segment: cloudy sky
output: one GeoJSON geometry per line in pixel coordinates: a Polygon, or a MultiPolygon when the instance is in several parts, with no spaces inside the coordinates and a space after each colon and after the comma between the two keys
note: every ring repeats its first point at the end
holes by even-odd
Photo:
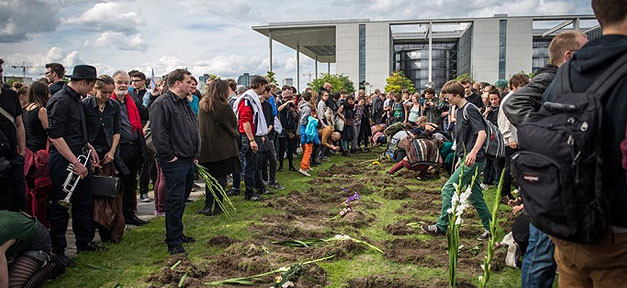
{"type": "MultiPolygon", "coordinates": [[[[468,17],[485,17],[500,13],[512,15],[551,15],[592,13],[589,0],[437,0],[427,1],[405,0],[344,0],[334,1],[322,0],[310,1],[180,0],[176,1],[154,0],[114,1],[50,0],[0,0],[0,57],[5,60],[5,75],[21,75],[21,70],[8,67],[24,63],[29,67],[28,74],[35,77],[43,77],[44,63],[59,62],[68,67],[83,63],[95,65],[101,73],[111,73],[116,69],[149,71],[154,67],[155,75],[160,76],[177,67],[187,67],[195,75],[206,73],[235,78],[242,73],[263,74],[269,67],[268,39],[250,28],[254,25],[264,25],[270,22],[357,19],[381,20],[468,17]]],[[[296,56],[293,50],[274,42],[273,65],[278,80],[288,77],[296,78],[296,56]]],[[[314,71],[314,61],[301,55],[301,74],[314,71]]],[[[319,72],[326,72],[326,64],[320,64],[319,72]]],[[[301,75],[302,88],[309,78],[301,75]]]]}

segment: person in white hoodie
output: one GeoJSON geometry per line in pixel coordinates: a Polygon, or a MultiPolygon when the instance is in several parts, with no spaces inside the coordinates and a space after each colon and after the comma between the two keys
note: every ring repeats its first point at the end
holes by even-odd
{"type": "MultiPolygon", "coordinates": [[[[499,109],[498,116],[498,126],[505,143],[505,153],[506,157],[497,159],[496,166],[497,164],[497,171],[501,171],[505,169],[503,184],[502,195],[506,195],[511,200],[515,199],[511,192],[511,182],[512,178],[510,172],[510,159],[513,154],[518,151],[517,128],[510,123],[506,116],[503,109],[499,109]]],[[[501,104],[502,106],[509,99],[511,94],[512,94],[520,88],[528,84],[530,80],[528,75],[520,73],[517,73],[510,78],[510,92],[502,99],[501,104]]]]}

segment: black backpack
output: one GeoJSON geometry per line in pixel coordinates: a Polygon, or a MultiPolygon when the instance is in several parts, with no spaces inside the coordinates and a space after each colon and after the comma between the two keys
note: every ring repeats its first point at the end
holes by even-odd
{"type": "Polygon", "coordinates": [[[532,224],[549,235],[579,243],[591,243],[610,226],[610,210],[608,205],[611,195],[604,195],[601,174],[601,127],[604,112],[601,97],[613,87],[627,72],[627,55],[624,55],[608,69],[584,92],[572,92],[569,70],[570,66],[568,61],[558,70],[555,81],[555,102],[545,102],[540,110],[518,127],[518,136],[521,152],[516,153],[512,159],[512,173],[522,188],[524,211],[532,224]]]}
{"type": "MultiPolygon", "coordinates": [[[[484,142],[483,147],[486,154],[488,156],[492,159],[501,158],[505,158],[505,143],[502,135],[500,131],[497,126],[483,117],[481,117],[483,123],[484,123],[486,134],[486,139],[484,142]]],[[[465,106],[462,112],[462,114],[465,120],[468,120],[467,112],[467,108],[472,105],[476,110],[481,111],[472,103],[468,101],[468,105],[465,106]]]]}

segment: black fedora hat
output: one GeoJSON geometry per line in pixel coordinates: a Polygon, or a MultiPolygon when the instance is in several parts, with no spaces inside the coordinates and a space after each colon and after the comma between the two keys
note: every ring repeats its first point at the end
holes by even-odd
{"type": "Polygon", "coordinates": [[[81,79],[90,80],[96,80],[97,78],[97,74],[96,69],[94,66],[86,65],[75,65],[73,71],[71,78],[73,80],[83,80],[81,79]]]}

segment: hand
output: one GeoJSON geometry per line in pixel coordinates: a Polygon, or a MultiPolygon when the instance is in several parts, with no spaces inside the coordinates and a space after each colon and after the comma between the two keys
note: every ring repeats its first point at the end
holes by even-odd
{"type": "Polygon", "coordinates": [[[517,149],[518,145],[517,146],[517,142],[510,142],[509,145],[509,147],[513,149],[517,149]]]}
{"type": "Polygon", "coordinates": [[[88,174],[88,170],[87,169],[84,165],[77,161],[75,165],[74,163],[74,172],[75,172],[79,175],[81,179],[85,178],[88,174]]]}
{"type": "Polygon", "coordinates": [[[109,152],[105,154],[101,163],[102,165],[107,164],[113,162],[114,158],[114,153],[113,151],[109,151],[109,152]]]}
{"type": "Polygon", "coordinates": [[[250,148],[251,148],[253,152],[257,152],[258,150],[258,146],[256,142],[252,141],[250,143],[250,148]]]}
{"type": "Polygon", "coordinates": [[[471,166],[475,163],[476,159],[476,152],[472,152],[472,151],[466,155],[465,163],[467,167],[471,166]]]}
{"type": "Polygon", "coordinates": [[[198,164],[198,159],[195,158],[194,160],[194,164],[198,164]]]}
{"type": "Polygon", "coordinates": [[[340,151],[341,148],[338,146],[334,146],[333,150],[338,151],[340,151]]]}
{"type": "Polygon", "coordinates": [[[177,161],[179,159],[175,156],[169,161],[167,162],[170,163],[177,161]]]}
{"type": "Polygon", "coordinates": [[[88,145],[88,147],[91,151],[92,171],[93,172],[95,167],[100,167],[100,160],[98,155],[95,149],[90,145],[88,145]]]}
{"type": "Polygon", "coordinates": [[[523,210],[524,209],[524,205],[522,204],[515,206],[512,208],[512,212],[513,214],[517,214],[523,210]]]}

